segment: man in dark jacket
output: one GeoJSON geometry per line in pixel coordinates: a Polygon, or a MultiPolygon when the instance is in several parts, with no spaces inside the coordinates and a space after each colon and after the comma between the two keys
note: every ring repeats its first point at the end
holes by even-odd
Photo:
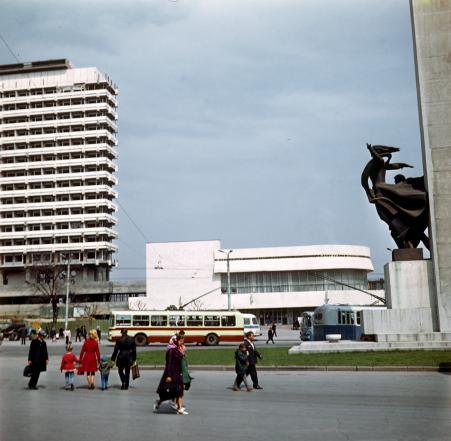
{"type": "Polygon", "coordinates": [[[252,380],[254,389],[264,389],[259,385],[258,378],[256,368],[257,360],[262,359],[262,355],[256,350],[253,341],[255,337],[254,333],[251,331],[246,333],[246,337],[244,340],[244,345],[245,345],[249,355],[248,360],[247,375],[250,375],[252,380]]]}
{"type": "Polygon", "coordinates": [[[119,375],[122,383],[121,390],[127,390],[129,386],[130,372],[131,365],[135,363],[136,359],[136,345],[134,339],[127,335],[127,330],[123,329],[121,332],[122,336],[116,343],[111,359],[117,364],[119,375]]]}
{"type": "Polygon", "coordinates": [[[24,326],[22,326],[19,331],[19,335],[21,339],[21,344],[24,345],[26,344],[26,340],[28,333],[27,328],[24,326]]]}
{"type": "Polygon", "coordinates": [[[41,372],[46,370],[48,362],[48,355],[46,343],[44,340],[45,332],[42,330],[40,330],[37,337],[31,341],[29,351],[28,359],[28,363],[31,367],[31,377],[28,385],[29,389],[37,390],[37,383],[41,372]]]}

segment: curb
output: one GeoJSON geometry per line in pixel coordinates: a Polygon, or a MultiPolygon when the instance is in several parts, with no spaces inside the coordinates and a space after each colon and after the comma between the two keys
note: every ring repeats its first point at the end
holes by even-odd
{"type": "MultiPolygon", "coordinates": [[[[439,372],[439,367],[427,366],[259,366],[258,371],[283,371],[294,372],[311,371],[334,372],[439,372]]],[[[214,365],[190,365],[190,369],[194,371],[235,371],[234,366],[214,365]]],[[[140,370],[164,370],[164,365],[140,365],[140,370]]]]}

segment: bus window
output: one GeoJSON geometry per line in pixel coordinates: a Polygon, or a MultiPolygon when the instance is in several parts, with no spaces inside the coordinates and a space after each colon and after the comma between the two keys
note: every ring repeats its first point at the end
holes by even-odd
{"type": "Polygon", "coordinates": [[[250,318],[246,317],[243,318],[245,327],[246,325],[250,325],[250,318]]]}
{"type": "Polygon", "coordinates": [[[116,318],[116,326],[130,326],[131,324],[131,315],[117,315],[116,318]]]}
{"type": "Polygon", "coordinates": [[[357,311],[356,314],[356,324],[359,325],[361,324],[361,316],[362,312],[361,311],[357,311]]]}
{"type": "Polygon", "coordinates": [[[236,326],[236,323],[235,316],[222,316],[221,319],[221,325],[224,326],[236,326]]]}
{"type": "Polygon", "coordinates": [[[220,321],[219,316],[213,315],[206,315],[204,318],[204,325],[207,326],[218,326],[220,325],[220,321]]]}
{"type": "Polygon", "coordinates": [[[151,326],[167,326],[167,316],[165,315],[152,315],[151,318],[151,326]]]}
{"type": "Polygon", "coordinates": [[[133,325],[136,326],[149,326],[149,316],[145,315],[136,315],[134,316],[133,317],[133,325]]]}
{"type": "Polygon", "coordinates": [[[185,317],[180,315],[170,315],[169,318],[169,326],[174,327],[184,327],[185,325],[185,317]]]}
{"type": "Polygon", "coordinates": [[[203,325],[202,320],[202,316],[194,315],[189,315],[187,316],[187,320],[186,322],[188,327],[191,326],[201,326],[203,325]]]}

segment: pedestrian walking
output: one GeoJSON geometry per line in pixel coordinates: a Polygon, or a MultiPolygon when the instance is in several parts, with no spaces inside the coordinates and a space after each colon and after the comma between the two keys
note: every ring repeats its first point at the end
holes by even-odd
{"type": "Polygon", "coordinates": [[[56,341],[56,337],[57,333],[55,328],[53,326],[50,331],[50,337],[53,343],[54,342],[56,341]]]}
{"type": "Polygon", "coordinates": [[[88,339],[87,338],[87,333],[86,326],[84,325],[82,325],[81,330],[82,335],[84,340],[88,339]]]}
{"type": "Polygon", "coordinates": [[[159,398],[154,405],[154,411],[156,412],[159,408],[162,402],[169,400],[175,400],[175,405],[177,414],[188,415],[188,413],[183,405],[184,388],[183,377],[183,371],[182,360],[184,356],[180,348],[184,346],[184,338],[178,335],[174,342],[174,345],[167,350],[166,355],[166,362],[164,371],[157,390],[159,398]]]}
{"type": "Polygon", "coordinates": [[[94,389],[95,387],[94,380],[95,382],[95,374],[97,370],[98,364],[100,361],[100,352],[98,343],[96,330],[90,330],[88,338],[84,342],[80,353],[80,357],[81,367],[79,373],[86,373],[87,377],[88,389],[94,389]]]}
{"type": "Polygon", "coordinates": [[[113,353],[111,358],[118,368],[118,372],[122,383],[121,389],[126,391],[129,387],[130,371],[131,366],[135,363],[136,359],[136,345],[134,339],[128,336],[126,329],[121,329],[121,338],[116,342],[113,353]]]}
{"type": "Polygon", "coordinates": [[[76,329],[76,333],[75,342],[79,341],[80,343],[81,341],[81,331],[80,327],[77,327],[76,329]]]}
{"type": "Polygon", "coordinates": [[[101,341],[101,329],[99,325],[97,325],[96,327],[97,337],[98,335],[98,340],[101,341]]]}
{"type": "Polygon", "coordinates": [[[21,339],[21,344],[24,345],[26,344],[26,340],[28,333],[27,329],[24,325],[23,327],[21,327],[19,331],[19,335],[21,339]]]}
{"type": "Polygon", "coordinates": [[[108,388],[108,383],[110,371],[112,367],[112,362],[106,356],[102,356],[99,364],[99,368],[98,368],[101,375],[101,390],[107,390],[108,388]]]}
{"type": "Polygon", "coordinates": [[[268,327],[268,333],[267,331],[268,338],[266,342],[267,345],[271,340],[274,345],[275,343],[273,337],[273,331],[271,326],[269,329],[268,327]]]}
{"type": "Polygon", "coordinates": [[[68,390],[74,391],[74,380],[76,368],[75,363],[79,363],[80,360],[74,355],[72,351],[73,351],[72,344],[66,344],[66,352],[63,356],[61,362],[60,370],[65,376],[65,389],[68,390]]]}
{"type": "Polygon", "coordinates": [[[29,389],[37,390],[37,385],[39,378],[41,372],[46,371],[47,366],[48,362],[48,354],[46,342],[44,341],[45,331],[40,330],[36,338],[31,341],[29,350],[28,359],[28,364],[31,368],[31,376],[28,385],[29,389]]]}
{"type": "Polygon", "coordinates": [[[247,369],[247,375],[250,375],[253,383],[253,388],[259,390],[263,389],[259,384],[259,382],[256,367],[258,360],[263,358],[261,354],[255,349],[255,345],[253,342],[255,338],[255,334],[251,331],[246,333],[246,337],[244,341],[247,351],[249,355],[248,361],[249,363],[247,369]]]}
{"type": "Polygon", "coordinates": [[[245,343],[241,343],[238,348],[235,352],[235,371],[237,375],[233,387],[233,391],[240,391],[241,384],[243,381],[245,385],[248,392],[252,391],[253,389],[248,382],[246,373],[249,365],[249,355],[247,351],[245,343]]]}
{"type": "Polygon", "coordinates": [[[64,339],[65,337],[65,342],[66,346],[71,343],[71,333],[70,329],[66,329],[63,331],[64,339]]]}
{"type": "Polygon", "coordinates": [[[272,326],[273,336],[276,337],[277,337],[276,327],[276,323],[274,322],[273,321],[272,326]]]}

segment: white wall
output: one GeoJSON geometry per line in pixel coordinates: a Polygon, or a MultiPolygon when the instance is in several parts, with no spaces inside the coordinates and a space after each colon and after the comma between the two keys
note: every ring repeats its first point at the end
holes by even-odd
{"type": "MultiPolygon", "coordinates": [[[[149,307],[157,309],[164,309],[170,305],[179,306],[207,292],[216,289],[220,293],[220,276],[213,273],[214,259],[214,251],[220,248],[220,240],[211,241],[181,242],[159,243],[146,244],[146,288],[149,307]]],[[[198,305],[202,302],[206,302],[212,295],[199,300],[198,305]]]]}

